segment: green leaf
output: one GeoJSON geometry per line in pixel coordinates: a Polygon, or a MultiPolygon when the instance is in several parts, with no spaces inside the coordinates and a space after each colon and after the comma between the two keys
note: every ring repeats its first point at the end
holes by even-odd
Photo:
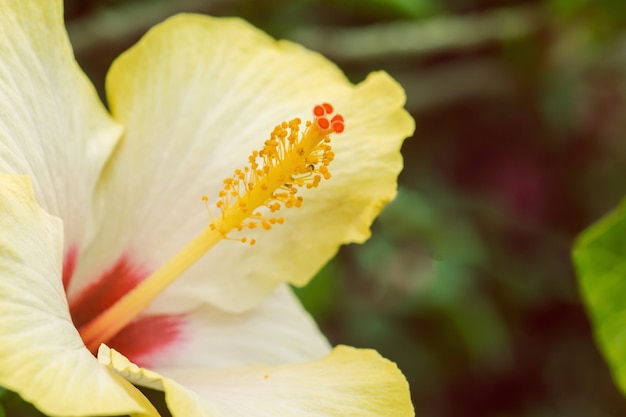
{"type": "Polygon", "coordinates": [[[621,390],[626,394],[626,200],[623,200],[620,207],[581,234],[574,247],[573,258],[578,273],[581,292],[592,322],[596,339],[611,369],[613,376],[621,390]]]}

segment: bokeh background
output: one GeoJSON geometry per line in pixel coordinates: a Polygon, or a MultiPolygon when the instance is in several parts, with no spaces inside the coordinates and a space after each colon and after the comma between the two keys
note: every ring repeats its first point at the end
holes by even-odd
{"type": "Polygon", "coordinates": [[[410,382],[417,416],[450,417],[626,416],[626,400],[614,387],[609,372],[594,343],[570,261],[570,250],[574,236],[617,204],[624,193],[626,166],[626,1],[620,0],[159,0],[65,0],[66,20],[78,61],[100,90],[110,61],[136,41],[149,27],[180,10],[244,18],[278,38],[291,39],[320,52],[337,63],[355,83],[369,72],[380,68],[392,74],[407,90],[407,108],[417,121],[417,132],[404,145],[405,168],[399,180],[399,193],[373,226],[373,237],[364,245],[345,247],[308,287],[297,292],[333,342],[374,348],[398,363],[410,382]]]}

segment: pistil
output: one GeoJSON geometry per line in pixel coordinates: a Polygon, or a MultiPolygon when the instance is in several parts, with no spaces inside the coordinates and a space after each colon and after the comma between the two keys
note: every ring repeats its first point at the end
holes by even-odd
{"type": "MultiPolygon", "coordinates": [[[[294,119],[276,126],[261,150],[251,153],[246,168],[235,170],[233,176],[224,180],[224,188],[219,192],[216,206],[221,215],[213,218],[207,227],[160,268],[130,291],[116,303],[79,329],[82,339],[89,350],[95,353],[101,343],[105,343],[127,325],[161,293],[216,244],[224,239],[235,240],[254,245],[256,241],[245,236],[234,239],[231,234],[240,234],[246,230],[259,229],[270,230],[274,225],[283,223],[285,219],[276,213],[283,208],[301,207],[303,199],[298,193],[299,188],[316,188],[323,179],[329,179],[331,175],[328,166],[334,157],[330,143],[330,134],[344,132],[344,121],[341,115],[332,116],[333,110],[331,104],[325,103],[314,107],[314,120],[306,122],[304,132],[300,132],[301,119],[294,119]]],[[[203,197],[204,202],[208,204],[208,197],[203,197]]]]}

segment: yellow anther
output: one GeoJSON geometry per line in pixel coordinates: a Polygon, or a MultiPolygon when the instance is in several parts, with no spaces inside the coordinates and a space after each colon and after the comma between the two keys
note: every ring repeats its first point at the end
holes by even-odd
{"type": "Polygon", "coordinates": [[[299,187],[310,189],[318,187],[322,179],[330,179],[330,172],[327,167],[334,158],[334,154],[330,145],[330,134],[343,130],[343,118],[336,116],[330,122],[329,117],[332,106],[325,104],[314,108],[315,121],[306,121],[304,132],[300,131],[302,122],[299,118],[281,123],[274,128],[261,149],[253,151],[248,158],[248,166],[234,171],[233,176],[224,180],[224,189],[219,192],[217,207],[222,215],[218,218],[211,222],[225,225],[222,227],[213,226],[219,230],[235,230],[239,231],[243,228],[253,229],[258,226],[268,231],[272,224],[282,223],[285,219],[272,216],[283,207],[287,208],[302,207],[303,196],[295,196],[299,187]],[[257,207],[266,207],[268,211],[264,216],[258,212],[252,214],[257,207]]]}

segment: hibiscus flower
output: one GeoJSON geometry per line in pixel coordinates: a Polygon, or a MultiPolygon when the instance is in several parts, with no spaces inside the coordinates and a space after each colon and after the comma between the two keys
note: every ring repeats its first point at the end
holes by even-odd
{"type": "Polygon", "coordinates": [[[100,104],[94,89],[75,62],[64,26],[61,0],[0,0],[0,249],[0,383],[49,415],[159,415],[136,385],[162,390],[173,416],[344,416],[413,416],[407,383],[395,365],[375,352],[342,346],[332,349],[285,284],[304,285],[342,244],[367,240],[371,222],[394,194],[401,165],[400,144],[413,130],[413,121],[403,108],[405,99],[403,89],[385,73],[375,73],[353,86],[338,68],[317,54],[287,41],[276,41],[238,18],[220,19],[197,15],[178,15],[157,26],[113,64],[105,82],[110,113],[100,104]],[[281,177],[275,167],[313,136],[316,141],[290,175],[281,177]],[[275,182],[284,179],[268,201],[248,196],[247,192],[275,182]],[[232,209],[249,216],[235,222],[232,209]],[[330,105],[317,103],[331,103],[343,117],[335,117],[330,105]],[[208,194],[208,214],[200,196],[208,194]],[[119,307],[130,298],[130,309],[119,307]]]}

